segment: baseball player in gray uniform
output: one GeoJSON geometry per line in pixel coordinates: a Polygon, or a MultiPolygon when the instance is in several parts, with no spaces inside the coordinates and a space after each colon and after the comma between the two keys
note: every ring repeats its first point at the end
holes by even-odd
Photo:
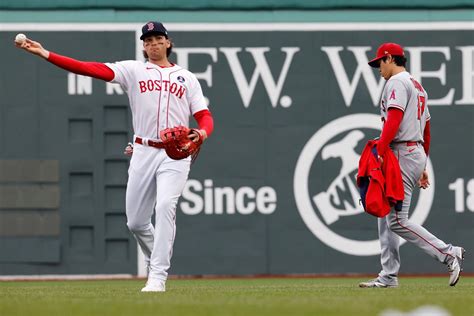
{"type": "Polygon", "coordinates": [[[381,261],[382,269],[377,278],[359,284],[360,287],[369,288],[398,287],[398,274],[400,266],[399,243],[399,236],[419,247],[428,254],[440,262],[446,264],[450,273],[449,285],[453,286],[458,282],[463,263],[465,250],[461,247],[453,246],[442,241],[421,226],[410,221],[408,217],[412,193],[416,185],[425,190],[429,185],[429,178],[425,169],[430,142],[430,114],[427,104],[428,96],[421,84],[414,79],[405,69],[406,60],[403,49],[400,45],[393,43],[384,43],[379,47],[375,58],[368,63],[371,67],[379,68],[381,76],[387,81],[381,97],[381,114],[384,125],[377,147],[379,158],[383,164],[382,157],[387,150],[392,150],[398,158],[400,166],[404,188],[404,202],[396,205],[386,217],[378,219],[378,226],[381,249],[381,261]]]}

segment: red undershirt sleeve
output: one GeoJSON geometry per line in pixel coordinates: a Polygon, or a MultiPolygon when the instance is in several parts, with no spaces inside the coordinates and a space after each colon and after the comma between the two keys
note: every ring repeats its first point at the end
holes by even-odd
{"type": "Polygon", "coordinates": [[[429,152],[431,139],[430,125],[430,121],[429,119],[426,123],[426,125],[424,131],[423,140],[424,138],[423,146],[426,154],[428,157],[429,152]]]}
{"type": "Polygon", "coordinates": [[[115,76],[113,70],[106,65],[102,63],[96,62],[85,62],[51,52],[47,60],[53,64],[68,71],[78,74],[95,78],[107,81],[113,80],[115,76]]]}
{"type": "Polygon", "coordinates": [[[193,115],[198,124],[198,125],[200,129],[204,129],[206,132],[208,137],[210,136],[213,131],[214,125],[213,118],[211,113],[209,110],[205,109],[197,112],[193,115]]]}
{"type": "Polygon", "coordinates": [[[377,144],[377,150],[379,155],[382,156],[384,155],[393,139],[398,131],[401,122],[404,114],[402,110],[395,108],[389,108],[388,111],[387,119],[384,124],[380,139],[377,144]]]}

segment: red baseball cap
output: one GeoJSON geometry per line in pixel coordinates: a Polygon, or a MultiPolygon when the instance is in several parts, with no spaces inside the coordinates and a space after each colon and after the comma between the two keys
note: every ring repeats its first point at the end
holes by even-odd
{"type": "Polygon", "coordinates": [[[376,57],[373,59],[368,63],[371,67],[378,68],[379,68],[379,64],[377,61],[389,54],[391,55],[398,56],[404,56],[404,52],[403,48],[399,45],[395,43],[383,43],[377,50],[376,57]]]}

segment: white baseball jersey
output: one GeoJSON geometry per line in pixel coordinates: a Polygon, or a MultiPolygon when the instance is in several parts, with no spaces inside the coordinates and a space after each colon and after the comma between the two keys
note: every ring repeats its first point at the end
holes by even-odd
{"type": "Polygon", "coordinates": [[[404,71],[391,77],[387,82],[382,93],[381,104],[381,113],[383,121],[387,121],[388,109],[392,107],[402,110],[404,113],[399,129],[393,140],[395,142],[414,141],[423,142],[423,135],[426,123],[431,117],[427,106],[428,96],[426,92],[423,88],[408,72],[404,71]]]}
{"type": "Polygon", "coordinates": [[[115,76],[112,82],[119,83],[128,95],[133,119],[133,127],[135,135],[146,138],[159,139],[160,130],[180,125],[189,126],[189,116],[207,108],[200,84],[195,75],[177,65],[170,67],[163,68],[148,62],[128,60],[105,64],[114,71],[115,76]]]}

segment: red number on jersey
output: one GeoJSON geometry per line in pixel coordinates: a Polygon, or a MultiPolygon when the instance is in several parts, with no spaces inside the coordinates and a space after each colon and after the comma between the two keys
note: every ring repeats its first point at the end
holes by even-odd
{"type": "MultiPolygon", "coordinates": [[[[418,98],[418,120],[421,120],[421,116],[424,112],[426,104],[426,99],[424,95],[419,95],[418,98]]],[[[419,82],[412,78],[410,78],[414,86],[420,93],[420,94],[425,92],[422,86],[419,82]]]]}
{"type": "Polygon", "coordinates": [[[419,95],[418,98],[418,120],[421,120],[421,116],[424,112],[426,104],[426,99],[424,95],[419,95]]]}
{"type": "Polygon", "coordinates": [[[419,82],[412,78],[410,78],[413,84],[418,91],[423,92],[424,92],[424,90],[422,86],[419,82]]]}

